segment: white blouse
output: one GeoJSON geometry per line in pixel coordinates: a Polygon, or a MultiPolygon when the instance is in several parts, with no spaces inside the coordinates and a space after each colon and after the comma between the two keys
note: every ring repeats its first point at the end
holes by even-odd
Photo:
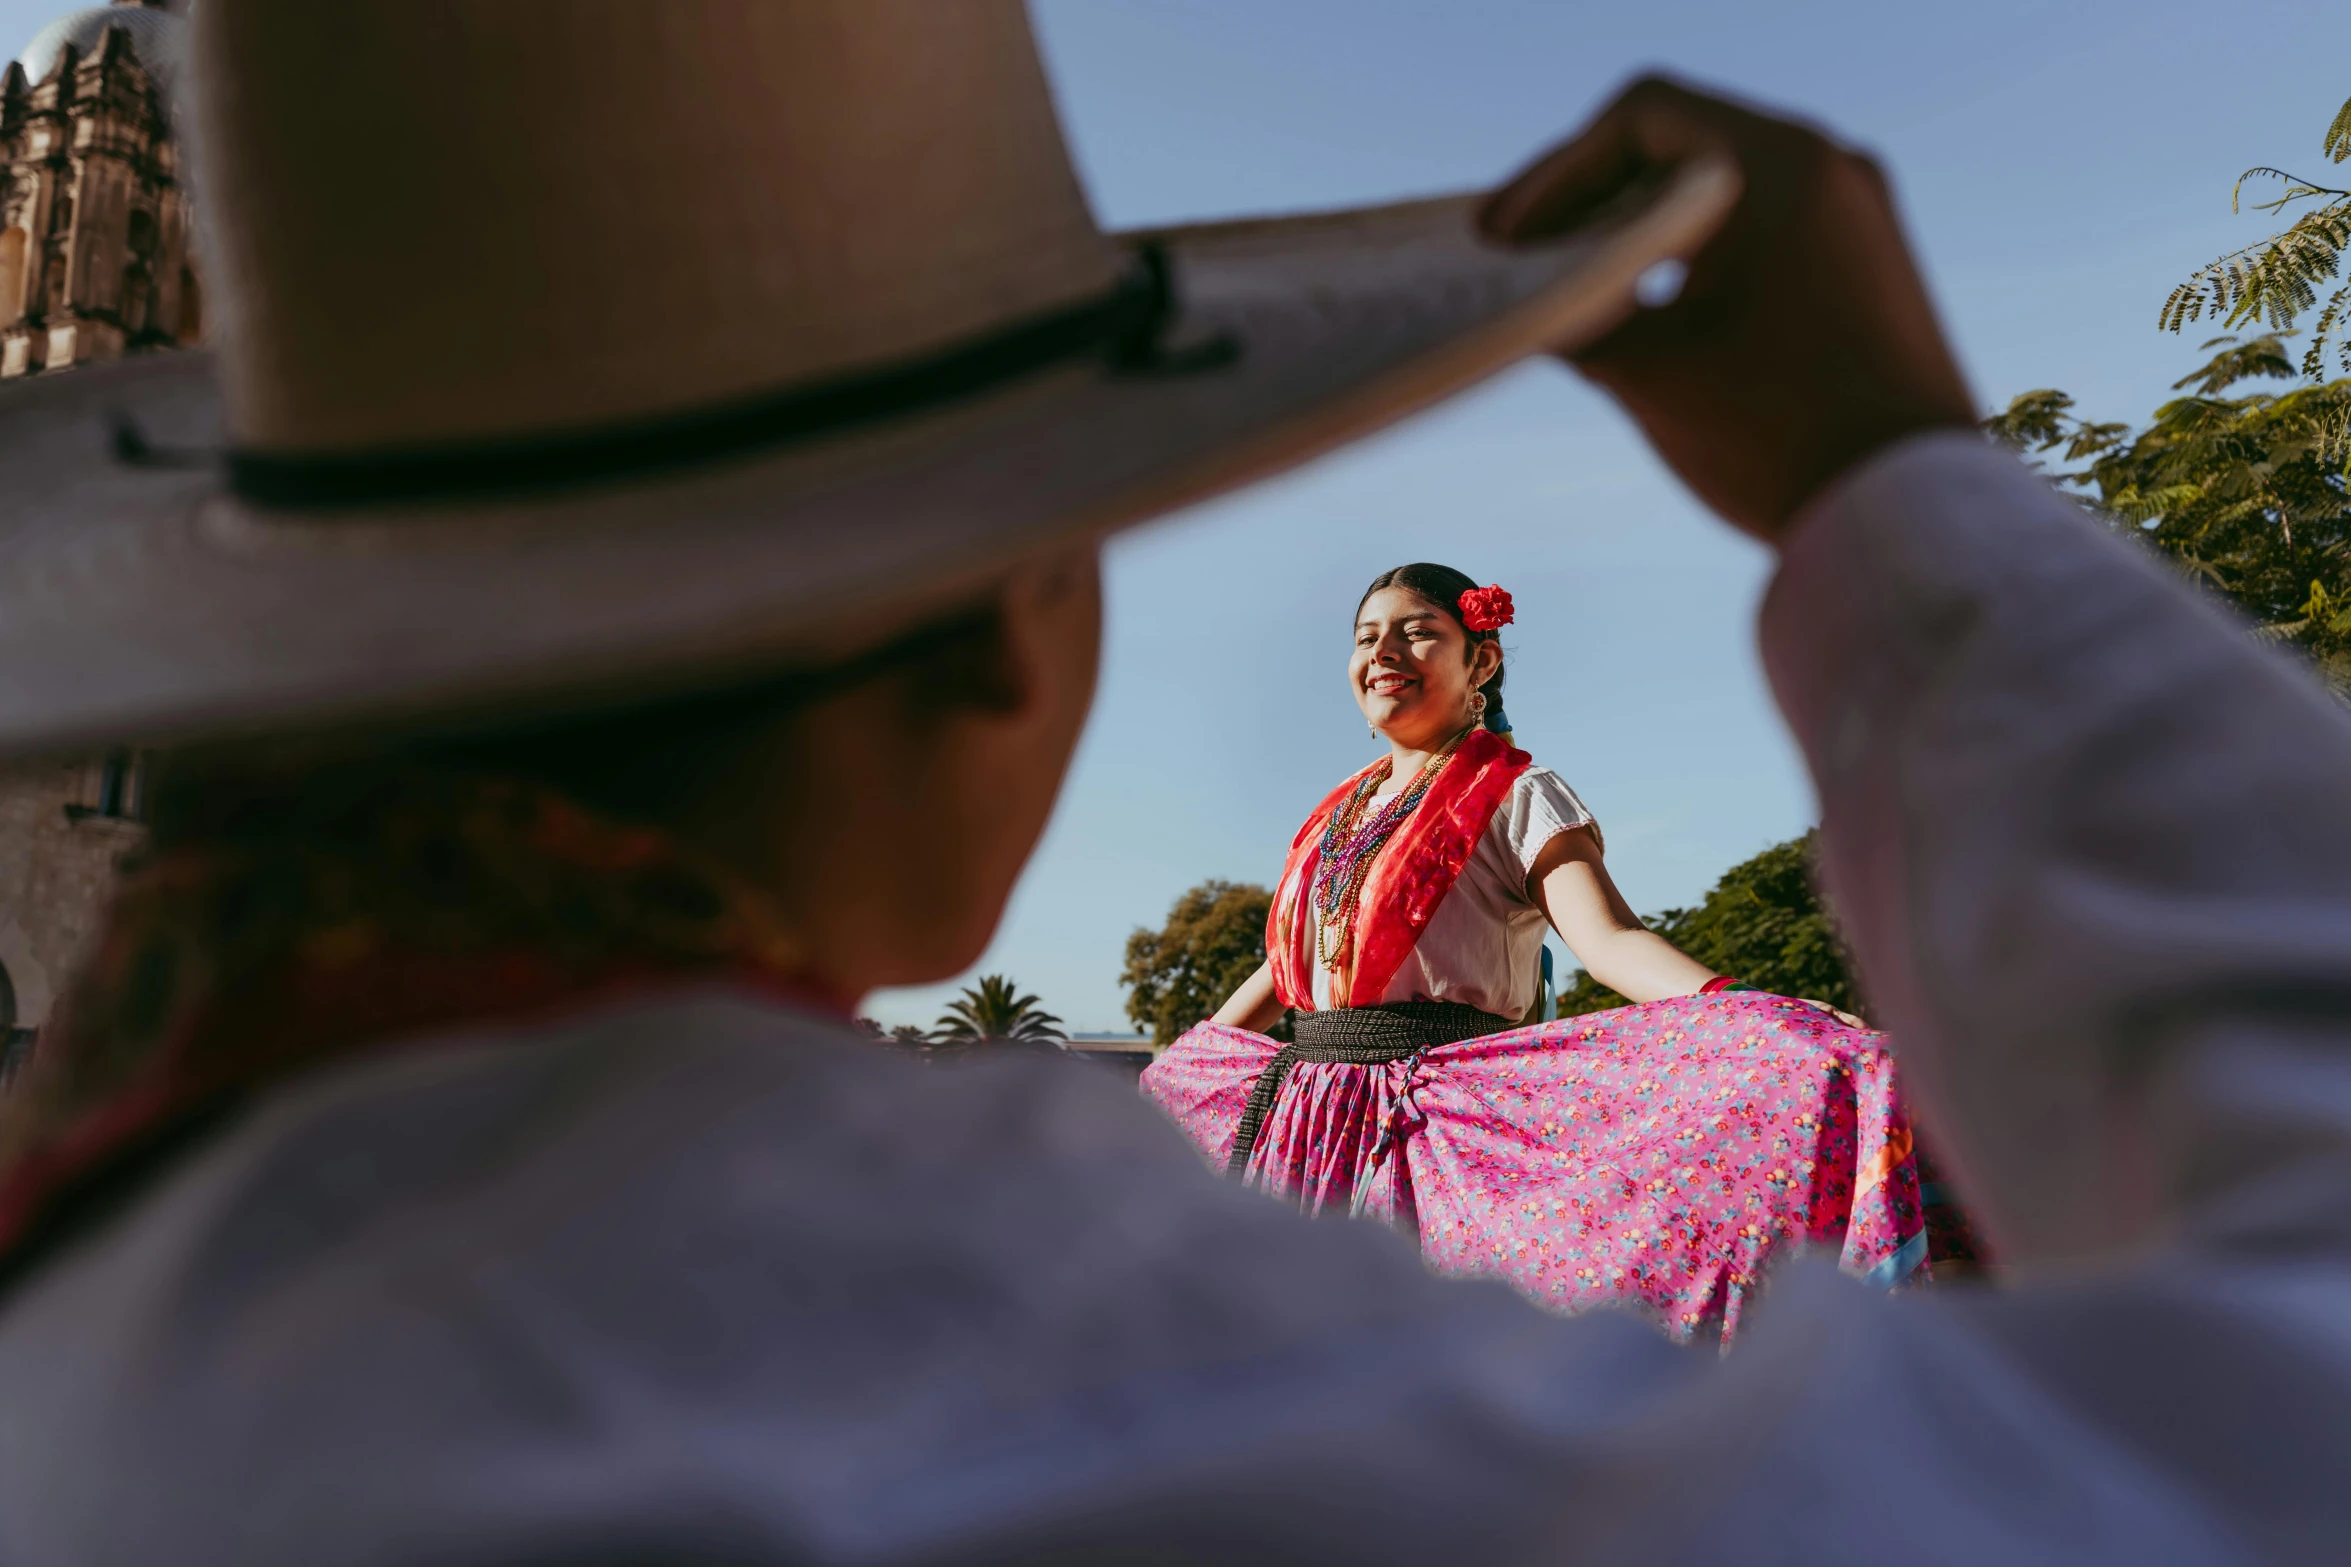
{"type": "MultiPolygon", "coordinates": [[[[1523,1016],[1535,998],[1546,918],[1527,890],[1527,873],[1544,848],[1561,832],[1586,825],[1599,832],[1595,818],[1564,780],[1547,768],[1534,765],[1521,774],[1493,817],[1457,880],[1433,913],[1418,942],[1379,999],[1387,1002],[1427,1000],[1458,1002],[1513,1019],[1523,1016]]],[[[1331,999],[1332,974],[1310,958],[1314,1004],[1318,1011],[1345,1004],[1331,999]]]]}

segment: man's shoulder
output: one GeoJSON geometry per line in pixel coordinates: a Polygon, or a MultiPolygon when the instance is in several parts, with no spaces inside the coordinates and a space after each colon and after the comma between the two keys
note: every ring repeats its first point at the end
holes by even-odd
{"type": "MultiPolygon", "coordinates": [[[[312,1560],[354,1534],[429,1556],[459,1528],[488,1555],[500,1539],[660,1539],[669,1553],[823,1559],[823,1540],[882,1556],[938,1522],[906,1498],[954,1499],[959,1530],[984,1537],[1066,1515],[1128,1540],[1262,1528],[1249,1487],[1200,1490],[1205,1475],[1292,1464],[1298,1451],[1475,1489],[1434,1433],[1514,1426],[1527,1382],[1569,1377],[1555,1327],[1499,1290],[1428,1279],[1403,1239],[1365,1224],[1315,1224],[1215,1175],[1120,1076],[1087,1063],[1022,1056],[935,1068],[752,997],[673,996],[511,1034],[444,1039],[286,1089],[0,1315],[0,1553],[41,1560],[312,1560]],[[218,1497],[271,1497],[269,1507],[223,1512],[218,1497]],[[1144,1522],[1095,1515],[1114,1496],[1144,1522]]],[[[1306,1517],[1289,1500],[1280,1524],[1427,1556],[1445,1508],[1306,1517]]],[[[1668,1352],[1630,1324],[1585,1344],[1615,1365],[1668,1352]]]]}
{"type": "MultiPolygon", "coordinates": [[[[575,1238],[601,1252],[638,1243],[637,1225],[677,1238],[740,1211],[784,1227],[819,1206],[840,1213],[913,1202],[951,1207],[975,1194],[975,1180],[1047,1181],[1108,1160],[1189,1176],[1196,1160],[1129,1086],[1088,1063],[1015,1051],[942,1066],[904,1056],[832,1018],[727,988],[664,994],[530,1027],[485,1029],[418,1040],[283,1089],[203,1153],[157,1204],[227,1213],[302,1207],[319,1233],[369,1237],[378,1256],[406,1255],[423,1271],[489,1249],[511,1259],[561,1251],[570,1216],[593,1214],[591,1234],[575,1238]]],[[[298,1251],[281,1231],[278,1257],[298,1251]]]]}
{"type": "Polygon", "coordinates": [[[1446,1318],[1470,1316],[1489,1348],[1542,1325],[1496,1291],[1437,1285],[1398,1238],[1363,1226],[1314,1225],[1216,1177],[1127,1082],[1089,1063],[1018,1056],[940,1067],[897,1057],[833,1023],[736,994],[674,996],[527,1030],[433,1040],[287,1088],[15,1299],[0,1318],[0,1456],[1,1547],[45,1531],[73,1554],[138,1555],[174,1517],[220,1532],[220,1560],[253,1543],[214,1503],[258,1487],[285,1501],[278,1524],[309,1540],[330,1526],[425,1527],[428,1496],[456,1506],[489,1473],[560,1475],[575,1512],[650,1504],[647,1492],[599,1491],[596,1475],[673,1476],[678,1495],[711,1486],[756,1499],[767,1529],[855,1532],[893,1526],[907,1490],[988,1473],[989,1509],[1033,1506],[1026,1478],[1175,1465],[1198,1438],[1311,1383],[1325,1401],[1335,1366],[1436,1350],[1446,1318]],[[136,1518],[107,1501],[121,1483],[146,1498],[136,1518]]]}

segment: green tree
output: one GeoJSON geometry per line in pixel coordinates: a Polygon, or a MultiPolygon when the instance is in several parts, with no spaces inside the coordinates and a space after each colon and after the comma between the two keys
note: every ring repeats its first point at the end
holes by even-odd
{"type": "MultiPolygon", "coordinates": [[[[2280,194],[2255,206],[2275,214],[2309,202],[2282,232],[2208,263],[2172,292],[2159,312],[2159,325],[2175,333],[2206,316],[2231,329],[2267,324],[2266,334],[2216,337],[2203,345],[2209,361],[2173,384],[2184,395],[2162,405],[2145,428],[2081,419],[2069,395],[2051,388],[2024,393],[1987,421],[1987,429],[2023,452],[2056,456],[2044,466],[2121,532],[2147,543],[2251,620],[2259,636],[2298,647],[2339,692],[2351,696],[2351,380],[2322,381],[2330,350],[2340,369],[2351,370],[2351,283],[2337,287],[2321,303],[2320,290],[2339,276],[2351,234],[2351,193],[2266,166],[2242,174],[2231,203],[2241,202],[2248,181],[2279,181],[2280,194]],[[2311,341],[2297,365],[2283,342],[2297,319],[2315,309],[2311,341]],[[2304,381],[2286,390],[2239,390],[2244,382],[2304,381]]],[[[2329,160],[2351,161],[2351,101],[2345,102],[2321,139],[2329,160]]]]}
{"type": "Polygon", "coordinates": [[[854,1024],[868,1039],[923,1059],[941,1059],[958,1055],[973,1042],[968,1040],[956,1045],[939,1045],[934,1043],[929,1031],[913,1025],[886,1026],[870,1017],[859,1016],[854,1024]]]}
{"type": "MultiPolygon", "coordinates": [[[[2337,277],[2351,233],[2351,190],[2324,186],[2277,168],[2261,166],[2242,173],[2232,194],[2232,210],[2239,210],[2247,181],[2276,182],[2277,196],[2254,204],[2256,210],[2281,214],[2297,204],[2313,201],[2283,231],[2205,264],[2170,294],[2159,313],[2159,324],[2175,333],[2207,316],[2231,331],[2265,323],[2274,333],[2289,329],[2303,312],[2318,307],[2311,342],[2300,364],[2301,373],[2313,381],[2323,378],[2329,344],[2334,346],[2339,368],[2351,372],[2351,334],[2346,334],[2346,310],[2351,308],[2351,283],[2335,289],[2320,307],[2318,291],[2337,277]]],[[[2351,101],[2345,101],[2324,134],[2321,149],[2332,163],[2351,161],[2351,101]]]]}
{"type": "Polygon", "coordinates": [[[1227,997],[1266,960],[1264,940],[1272,895],[1262,886],[1211,880],[1189,889],[1174,903],[1165,926],[1158,931],[1137,928],[1128,939],[1122,982],[1128,993],[1127,1015],[1163,1046],[1215,1012],[1227,997]]]}
{"type": "MultiPolygon", "coordinates": [[[[1824,1001],[1847,1011],[1863,1012],[1842,946],[1813,887],[1812,867],[1817,835],[1811,833],[1773,847],[1726,871],[1697,907],[1667,910],[1643,922],[1702,964],[1774,993],[1824,1001]]],[[[1567,1016],[1627,1005],[1628,1000],[1581,971],[1559,994],[1558,1015],[1567,1016]]]]}
{"type": "Polygon", "coordinates": [[[2222,337],[2204,345],[2215,353],[2206,364],[2174,384],[2188,394],[2162,405],[2144,429],[2081,420],[2068,394],[2052,389],[2027,392],[1986,423],[1992,433],[2024,452],[2056,455],[2051,477],[2077,491],[2112,527],[2151,546],[2250,619],[2261,637],[2298,647],[2339,690],[2351,695],[2351,494],[2346,491],[2346,458],[2351,456],[2351,379],[2229,395],[2243,381],[2294,379],[2297,372],[2277,334],[2242,341],[2222,337]]]}
{"type": "Polygon", "coordinates": [[[964,990],[935,1024],[930,1037],[937,1044],[971,1046],[996,1041],[1051,1042],[1066,1038],[1058,1018],[1042,1010],[1037,996],[1019,994],[1015,985],[1002,975],[986,975],[964,990]]]}

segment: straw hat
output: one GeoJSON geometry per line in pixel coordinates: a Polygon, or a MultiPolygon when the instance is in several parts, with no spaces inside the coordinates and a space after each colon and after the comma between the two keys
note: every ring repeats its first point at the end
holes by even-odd
{"type": "Polygon", "coordinates": [[[832,638],[876,642],[1041,546],[1110,530],[1283,468],[1415,410],[1535,350],[1589,340],[1621,317],[1646,266],[1696,249],[1736,196],[1728,168],[1697,165],[1636,212],[1548,247],[1504,251],[1475,237],[1471,197],[1118,236],[1099,231],[1072,170],[1019,0],[206,0],[192,19],[193,137],[214,347],[17,383],[0,394],[0,754],[374,721],[705,678],[832,638]]]}

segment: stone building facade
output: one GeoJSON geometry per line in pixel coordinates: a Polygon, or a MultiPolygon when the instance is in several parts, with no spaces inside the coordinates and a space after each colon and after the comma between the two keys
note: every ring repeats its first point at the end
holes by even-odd
{"type": "MultiPolygon", "coordinates": [[[[170,105],[182,44],[177,4],[118,0],[66,15],[42,30],[0,77],[0,377],[64,372],[130,352],[194,342],[201,332],[202,311],[170,105]]],[[[121,752],[0,772],[0,1083],[4,1083],[31,1044],[96,926],[122,856],[140,842],[142,758],[121,752]]]]}
{"type": "Polygon", "coordinates": [[[194,342],[202,330],[201,290],[191,255],[188,215],[180,187],[169,95],[183,23],[162,4],[118,0],[60,18],[0,75],[0,161],[7,171],[0,226],[0,378],[114,359],[129,350],[194,342]]]}

